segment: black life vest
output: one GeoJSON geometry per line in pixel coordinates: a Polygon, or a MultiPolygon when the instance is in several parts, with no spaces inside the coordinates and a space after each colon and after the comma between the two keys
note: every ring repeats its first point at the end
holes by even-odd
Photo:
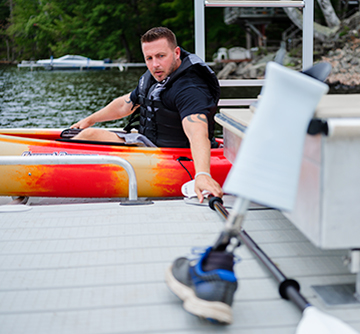
{"type": "MultiPolygon", "coordinates": [[[[139,132],[151,140],[156,146],[163,147],[174,147],[183,148],[190,147],[189,141],[183,130],[181,119],[179,112],[167,109],[161,101],[156,101],[148,97],[150,88],[157,82],[148,70],[139,80],[138,93],[136,104],[141,106],[137,109],[140,113],[139,128],[139,132]]],[[[186,72],[190,68],[196,71],[204,80],[208,85],[210,92],[214,99],[214,104],[217,104],[220,94],[220,87],[215,73],[197,56],[181,49],[181,56],[182,62],[180,66],[171,76],[164,86],[164,89],[169,89],[175,81],[186,72]]]]}

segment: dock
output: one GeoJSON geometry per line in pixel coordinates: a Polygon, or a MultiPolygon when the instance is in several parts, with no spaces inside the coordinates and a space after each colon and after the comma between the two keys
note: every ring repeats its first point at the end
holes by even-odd
{"type": "MultiPolygon", "coordinates": [[[[100,66],[105,68],[106,69],[117,68],[121,71],[127,70],[129,68],[137,68],[146,67],[146,63],[106,63],[100,66]]],[[[39,68],[43,69],[46,67],[42,64],[38,64],[35,62],[30,61],[28,62],[23,62],[17,65],[18,69],[24,68],[28,68],[32,71],[34,69],[39,69],[39,68]]],[[[78,67],[72,69],[74,70],[90,70],[93,68],[90,66],[82,66],[78,67]]],[[[61,70],[61,66],[57,65],[55,70],[61,70]]],[[[66,67],[68,70],[68,66],[63,66],[66,67]]]]}
{"type": "MultiPolygon", "coordinates": [[[[191,254],[191,249],[213,245],[224,225],[218,214],[209,208],[207,203],[200,205],[197,200],[173,199],[154,199],[151,205],[122,205],[119,199],[32,198],[25,204],[12,204],[11,197],[0,197],[0,334],[24,333],[29,334],[144,334],[202,334],[215,333],[238,334],[294,334],[303,315],[296,306],[280,297],[277,284],[269,273],[244,244],[235,251],[239,260],[234,267],[239,284],[232,307],[234,320],[229,326],[216,325],[185,312],[179,299],[170,292],[164,280],[166,270],[176,258],[191,254]]],[[[339,138],[321,132],[307,139],[304,155],[305,167],[310,167],[301,174],[299,198],[305,199],[296,208],[292,216],[275,209],[252,204],[246,215],[244,228],[286,276],[300,282],[302,293],[309,302],[320,310],[343,321],[360,333],[360,303],[355,294],[360,274],[360,260],[353,262],[359,266],[349,271],[349,249],[356,252],[360,249],[357,201],[360,178],[351,178],[353,171],[358,175],[358,152],[360,125],[357,119],[349,137],[348,119],[340,120],[336,109],[335,117],[318,113],[339,138]],[[332,189],[325,189],[322,176],[323,158],[329,159],[329,153],[334,162],[343,161],[335,166],[339,172],[333,180],[344,180],[357,191],[349,193],[342,188],[343,184],[335,184],[332,189]],[[330,205],[323,205],[322,192],[341,194],[336,198],[344,199],[340,210],[337,202],[329,201],[330,205]],[[329,219],[336,219],[336,225],[324,226],[324,211],[329,219]],[[316,178],[308,180],[305,171],[316,171],[316,178]],[[321,238],[326,227],[331,231],[331,239],[321,238]],[[349,242],[351,246],[343,245],[334,245],[334,241],[349,242]],[[346,238],[344,232],[352,233],[351,238],[346,238]],[[307,192],[315,189],[311,198],[307,192]],[[318,210],[306,210],[308,205],[318,210]],[[345,195],[352,195],[350,203],[345,195]]],[[[216,120],[224,129],[225,156],[232,162],[253,115],[250,109],[239,108],[235,110],[223,108],[216,120]]],[[[304,11],[303,66],[307,66],[312,56],[312,26],[305,18],[309,11],[304,11]]],[[[240,5],[238,1],[209,1],[195,1],[195,17],[204,23],[204,3],[208,6],[240,5]]],[[[284,2],[274,1],[267,4],[258,1],[257,6],[267,5],[277,7],[291,6],[302,8],[304,1],[284,2]]],[[[205,40],[202,36],[203,25],[196,24],[196,46],[204,53],[205,40]]],[[[360,104],[347,105],[347,117],[353,125],[355,117],[360,119],[360,111],[358,106],[354,116],[352,107],[360,104]]],[[[225,195],[224,204],[231,213],[234,197],[225,195]]],[[[328,112],[336,104],[326,99],[325,108],[328,112]]],[[[107,64],[106,67],[118,67],[120,71],[128,68],[121,64],[107,64]]],[[[242,106],[250,101],[229,101],[242,106]]],[[[225,100],[220,107],[231,107],[225,100]]],[[[337,101],[344,116],[343,104],[337,101]]],[[[38,67],[27,64],[31,70],[38,67]]]]}
{"type": "MultiPolygon", "coordinates": [[[[145,63],[106,63],[100,66],[104,68],[104,69],[108,69],[115,68],[119,69],[120,71],[124,71],[130,68],[143,68],[147,67],[145,63]]],[[[29,62],[23,62],[17,65],[19,69],[23,68],[27,68],[31,70],[31,71],[35,69],[47,69],[45,68],[47,67],[42,64],[36,64],[38,63],[31,61],[27,61],[29,62]]],[[[91,66],[79,66],[81,67],[75,67],[71,69],[73,70],[90,70],[94,68],[91,66]]],[[[210,65],[208,66],[214,66],[216,62],[210,62],[206,64],[210,65]]],[[[57,65],[55,70],[61,70],[61,66],[57,65]]],[[[64,69],[69,69],[69,67],[65,65],[64,64],[64,69]]],[[[98,66],[95,68],[98,69],[98,66]]]]}
{"type": "MultiPolygon", "coordinates": [[[[170,200],[156,200],[152,205],[128,206],[119,205],[119,201],[66,199],[34,199],[25,205],[6,205],[12,198],[0,197],[1,247],[0,334],[29,333],[43,334],[62,333],[194,333],[294,334],[302,313],[291,303],[280,298],[277,285],[269,274],[243,244],[236,253],[242,259],[234,266],[239,285],[233,306],[234,323],[226,327],[212,324],[189,314],[183,310],[181,301],[169,291],[164,281],[164,272],[175,258],[190,254],[192,247],[205,247],[213,243],[223,225],[218,215],[206,205],[198,205],[182,199],[170,200]]],[[[253,206],[247,215],[244,227],[249,234],[261,246],[286,275],[299,281],[303,295],[318,308],[341,319],[360,331],[360,303],[353,303],[346,306],[326,305],[316,293],[313,287],[318,285],[339,284],[354,285],[356,275],[350,274],[343,262],[346,250],[321,250],[311,244],[308,240],[280,211],[253,206]]],[[[231,211],[232,197],[225,197],[225,203],[231,211]]]]}
{"type": "MultiPolygon", "coordinates": [[[[234,322],[227,326],[215,325],[185,312],[179,299],[171,293],[165,282],[165,271],[176,258],[191,254],[192,248],[204,248],[214,243],[223,227],[223,222],[217,213],[210,209],[207,203],[200,205],[197,200],[175,199],[153,199],[151,205],[123,205],[122,199],[32,198],[25,204],[10,204],[13,198],[0,196],[0,334],[26,333],[31,334],[76,334],[80,333],[115,334],[166,333],[186,334],[218,333],[243,334],[294,334],[303,315],[296,306],[280,297],[276,281],[244,244],[235,251],[240,261],[234,266],[239,285],[232,306],[234,322]]],[[[342,228],[327,227],[307,208],[300,210],[296,208],[293,216],[274,209],[252,204],[246,216],[244,228],[286,276],[299,282],[303,296],[318,309],[345,322],[360,333],[360,301],[355,295],[359,274],[355,257],[353,269],[349,268],[349,250],[357,254],[359,238],[357,219],[356,193],[350,199],[343,196],[348,193],[341,189],[342,198],[346,200],[344,210],[336,210],[336,225],[342,228]],[[332,239],[319,238],[305,227],[315,229],[322,236],[326,235],[332,239]],[[298,217],[299,212],[307,214],[304,227],[303,215],[298,217]],[[327,229],[333,234],[323,233],[327,229]]],[[[344,127],[349,125],[346,118],[351,118],[350,136],[358,136],[358,106],[359,96],[329,95],[320,104],[314,116],[325,118],[335,134],[341,134],[338,139],[320,133],[307,139],[311,146],[305,145],[305,159],[319,174],[322,168],[316,155],[322,151],[311,138],[326,146],[326,152],[331,152],[349,133],[344,127]],[[336,119],[340,107],[342,119],[336,119]]],[[[232,161],[254,113],[249,108],[222,108],[215,119],[224,129],[225,156],[232,161]]],[[[320,191],[313,188],[319,186],[323,192],[330,183],[323,185],[307,181],[304,172],[299,184],[312,186],[309,193],[321,195],[320,191]]],[[[317,203],[322,210],[328,210],[325,205],[320,204],[322,199],[312,197],[304,190],[303,206],[310,197],[310,204],[317,203]]],[[[230,212],[235,198],[226,194],[223,201],[230,212]]],[[[340,169],[335,171],[338,177],[351,177],[351,171],[342,174],[340,169]]],[[[360,179],[353,179],[343,183],[350,186],[360,179]]],[[[352,139],[346,145],[358,145],[359,141],[352,139]]]]}

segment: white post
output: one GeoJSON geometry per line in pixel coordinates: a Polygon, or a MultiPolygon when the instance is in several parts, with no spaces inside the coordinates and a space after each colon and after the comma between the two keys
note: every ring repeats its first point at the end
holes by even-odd
{"type": "Polygon", "coordinates": [[[194,0],[194,10],[195,32],[195,54],[200,57],[204,62],[205,60],[205,9],[204,0],[194,0]]]}
{"type": "Polygon", "coordinates": [[[313,55],[314,23],[313,25],[314,19],[314,0],[306,0],[303,10],[303,56],[302,54],[303,61],[302,66],[303,70],[307,69],[313,65],[313,55]]]}

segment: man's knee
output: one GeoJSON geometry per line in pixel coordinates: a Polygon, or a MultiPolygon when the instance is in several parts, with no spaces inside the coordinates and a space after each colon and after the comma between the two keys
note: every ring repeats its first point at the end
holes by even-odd
{"type": "Polygon", "coordinates": [[[73,139],[90,140],[96,140],[99,136],[98,130],[96,129],[90,128],[86,128],[88,129],[84,129],[73,139]]]}

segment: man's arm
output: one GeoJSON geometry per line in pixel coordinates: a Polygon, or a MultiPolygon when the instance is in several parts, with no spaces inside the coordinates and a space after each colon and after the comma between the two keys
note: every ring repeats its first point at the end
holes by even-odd
{"type": "Polygon", "coordinates": [[[89,116],[72,125],[71,128],[75,128],[84,129],[93,126],[95,123],[119,119],[129,115],[135,111],[138,106],[133,107],[133,103],[130,99],[130,93],[123,96],[117,98],[103,108],[89,116]]]}
{"type": "MultiPolygon", "coordinates": [[[[182,122],[185,134],[186,134],[189,140],[196,173],[204,172],[210,174],[210,156],[211,144],[208,138],[208,126],[207,117],[202,114],[193,114],[184,118],[182,122]]],[[[215,196],[220,197],[224,196],[222,190],[219,184],[209,176],[204,174],[201,174],[196,177],[195,184],[195,192],[197,193],[200,203],[202,203],[204,198],[201,191],[208,190],[215,196]]]]}

